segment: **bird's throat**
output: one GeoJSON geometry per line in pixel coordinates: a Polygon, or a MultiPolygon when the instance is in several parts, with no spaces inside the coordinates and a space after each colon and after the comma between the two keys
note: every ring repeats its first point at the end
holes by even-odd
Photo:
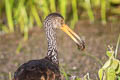
{"type": "Polygon", "coordinates": [[[53,28],[49,27],[51,28],[47,28],[46,31],[47,38],[48,44],[48,50],[47,55],[52,62],[58,64],[59,63],[58,58],[57,48],[56,39],[56,33],[53,28]]]}

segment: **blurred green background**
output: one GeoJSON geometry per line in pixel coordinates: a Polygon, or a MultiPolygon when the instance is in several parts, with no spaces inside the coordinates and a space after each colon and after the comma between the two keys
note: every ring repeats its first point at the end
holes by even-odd
{"type": "Polygon", "coordinates": [[[0,30],[5,32],[7,33],[16,31],[16,29],[19,29],[20,32],[24,33],[24,38],[27,39],[28,37],[28,30],[35,26],[42,27],[42,22],[47,15],[52,12],[58,12],[62,14],[67,22],[71,25],[71,28],[74,28],[75,23],[80,19],[88,19],[91,23],[95,23],[97,21],[101,21],[102,24],[106,24],[108,20],[109,21],[113,21],[111,22],[118,21],[119,21],[117,16],[120,16],[120,0],[0,0],[0,30]]]}
{"type": "MultiPolygon", "coordinates": [[[[82,35],[83,39],[85,39],[86,47],[85,51],[83,52],[79,51],[70,39],[65,34],[61,32],[57,33],[58,38],[57,42],[58,42],[60,61],[60,63],[67,73],[73,73],[73,75],[83,76],[88,72],[90,73],[90,77],[95,80],[98,80],[97,75],[98,71],[104,64],[107,59],[109,59],[105,54],[107,50],[108,49],[106,49],[108,45],[112,44],[114,49],[112,50],[116,50],[115,49],[118,38],[119,33],[120,35],[120,0],[0,0],[0,80],[10,80],[11,74],[13,78],[13,74],[18,67],[25,62],[29,60],[35,59],[39,59],[44,57],[47,50],[47,44],[42,24],[44,19],[49,13],[56,12],[61,13],[64,17],[66,22],[78,35],[82,35]]],[[[118,53],[120,53],[120,48],[116,48],[118,49],[118,53]]],[[[116,57],[120,59],[120,54],[116,57]]]]}

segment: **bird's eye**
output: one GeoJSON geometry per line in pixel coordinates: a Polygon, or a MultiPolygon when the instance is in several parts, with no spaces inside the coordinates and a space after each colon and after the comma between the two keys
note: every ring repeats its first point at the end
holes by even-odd
{"type": "Polygon", "coordinates": [[[61,23],[62,24],[64,24],[64,20],[62,18],[61,23]]]}

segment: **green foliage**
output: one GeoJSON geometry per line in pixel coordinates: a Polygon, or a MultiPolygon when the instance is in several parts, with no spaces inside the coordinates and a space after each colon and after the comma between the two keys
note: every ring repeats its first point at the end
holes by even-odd
{"type": "Polygon", "coordinates": [[[56,12],[55,0],[49,0],[50,2],[50,8],[51,12],[56,12]]]}
{"type": "Polygon", "coordinates": [[[0,26],[1,24],[0,29],[1,29],[6,32],[13,32],[17,30],[15,29],[19,29],[20,31],[20,32],[24,33],[24,39],[27,40],[28,38],[28,32],[33,26],[37,26],[42,27],[42,23],[44,19],[49,13],[54,12],[59,12],[63,15],[66,20],[70,21],[71,27],[72,28],[74,28],[75,23],[78,21],[81,16],[79,13],[85,11],[88,15],[88,19],[89,17],[90,22],[94,22],[95,21],[95,17],[94,14],[95,10],[100,8],[101,9],[101,13],[98,14],[101,14],[101,22],[105,24],[107,19],[106,14],[108,9],[112,13],[120,15],[120,9],[118,6],[117,8],[111,5],[111,4],[115,4],[119,5],[120,3],[120,1],[118,0],[108,0],[110,1],[104,0],[0,0],[0,26]],[[2,22],[5,17],[6,19],[4,20],[7,20],[7,24],[3,24],[2,22]]]}
{"type": "Polygon", "coordinates": [[[119,35],[116,47],[115,54],[115,59],[117,56],[118,50],[120,43],[120,33],[119,35]]]}
{"type": "Polygon", "coordinates": [[[91,0],[92,5],[96,7],[100,6],[100,0],[91,0]]]}
{"type": "Polygon", "coordinates": [[[61,67],[61,72],[65,78],[65,80],[69,80],[68,76],[64,69],[62,68],[61,67]]]}
{"type": "Polygon", "coordinates": [[[91,22],[94,22],[94,17],[93,12],[91,6],[90,0],[85,0],[86,8],[89,18],[91,22]]]}
{"type": "Polygon", "coordinates": [[[73,76],[66,73],[64,69],[63,70],[62,66],[60,66],[61,70],[60,70],[62,74],[64,77],[62,80],[91,80],[89,74],[90,73],[88,73],[81,78],[77,77],[78,76],[73,76]]]}
{"type": "Polygon", "coordinates": [[[48,5],[49,7],[48,2],[48,0],[38,0],[40,1],[36,0],[35,0],[36,2],[37,4],[38,2],[38,7],[39,7],[38,9],[42,14],[43,12],[42,16],[44,16],[40,18],[44,19],[50,12],[48,5]]]}
{"type": "Polygon", "coordinates": [[[72,6],[73,14],[73,18],[71,22],[71,28],[73,29],[74,28],[74,24],[78,21],[78,17],[77,6],[77,0],[71,0],[72,2],[72,6]]]}
{"type": "Polygon", "coordinates": [[[115,59],[112,55],[109,59],[99,71],[98,73],[99,75],[100,80],[116,80],[120,73],[120,61],[116,59],[115,59]]]}
{"type": "Polygon", "coordinates": [[[8,30],[7,27],[3,26],[3,27],[2,29],[7,32],[14,32],[15,27],[16,28],[19,28],[22,33],[24,33],[24,40],[27,40],[28,38],[28,30],[33,27],[35,21],[38,27],[39,25],[41,28],[41,21],[39,17],[39,14],[37,9],[38,5],[35,5],[38,3],[34,1],[36,0],[29,1],[31,0],[25,1],[27,0],[15,0],[17,1],[13,0],[5,0],[5,7],[8,23],[8,28],[9,26],[8,30]]]}
{"type": "Polygon", "coordinates": [[[9,27],[10,32],[14,32],[14,29],[13,20],[12,17],[13,19],[12,14],[12,7],[13,1],[11,0],[5,0],[5,5],[7,18],[9,27]]]}
{"type": "MultiPolygon", "coordinates": [[[[103,66],[99,71],[98,73],[99,77],[100,80],[117,80],[118,79],[119,80],[120,78],[120,62],[117,58],[116,60],[117,53],[116,55],[117,51],[113,51],[112,47],[108,46],[110,50],[106,52],[106,53],[109,58],[107,62],[106,60],[106,62],[103,66]]],[[[119,42],[120,40],[120,36],[119,36],[117,44],[116,49],[118,49],[119,42]]]]}
{"type": "Polygon", "coordinates": [[[116,4],[120,4],[120,0],[110,0],[111,3],[116,4]]]}
{"type": "Polygon", "coordinates": [[[101,15],[102,23],[105,24],[106,24],[106,9],[107,3],[106,5],[106,0],[101,0],[101,15]]]}
{"type": "Polygon", "coordinates": [[[66,20],[66,10],[67,4],[67,0],[61,1],[63,0],[59,0],[59,4],[60,12],[63,16],[66,20]]]}
{"type": "Polygon", "coordinates": [[[65,78],[65,80],[91,80],[89,76],[89,73],[87,73],[84,77],[80,78],[76,76],[68,76],[66,72],[65,73],[64,69],[61,70],[62,73],[65,78]]]}
{"type": "Polygon", "coordinates": [[[9,80],[12,80],[11,73],[10,71],[9,74],[9,80]]]}

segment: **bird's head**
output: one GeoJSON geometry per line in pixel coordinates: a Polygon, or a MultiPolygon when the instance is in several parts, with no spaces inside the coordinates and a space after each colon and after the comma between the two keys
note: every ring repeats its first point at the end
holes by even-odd
{"type": "Polygon", "coordinates": [[[44,27],[47,28],[45,27],[50,27],[54,29],[60,29],[69,35],[74,41],[77,45],[79,49],[83,50],[85,48],[85,44],[83,40],[72,30],[66,25],[64,20],[63,16],[62,16],[58,13],[53,13],[49,14],[46,18],[44,22],[44,25],[48,25],[44,27]]]}

